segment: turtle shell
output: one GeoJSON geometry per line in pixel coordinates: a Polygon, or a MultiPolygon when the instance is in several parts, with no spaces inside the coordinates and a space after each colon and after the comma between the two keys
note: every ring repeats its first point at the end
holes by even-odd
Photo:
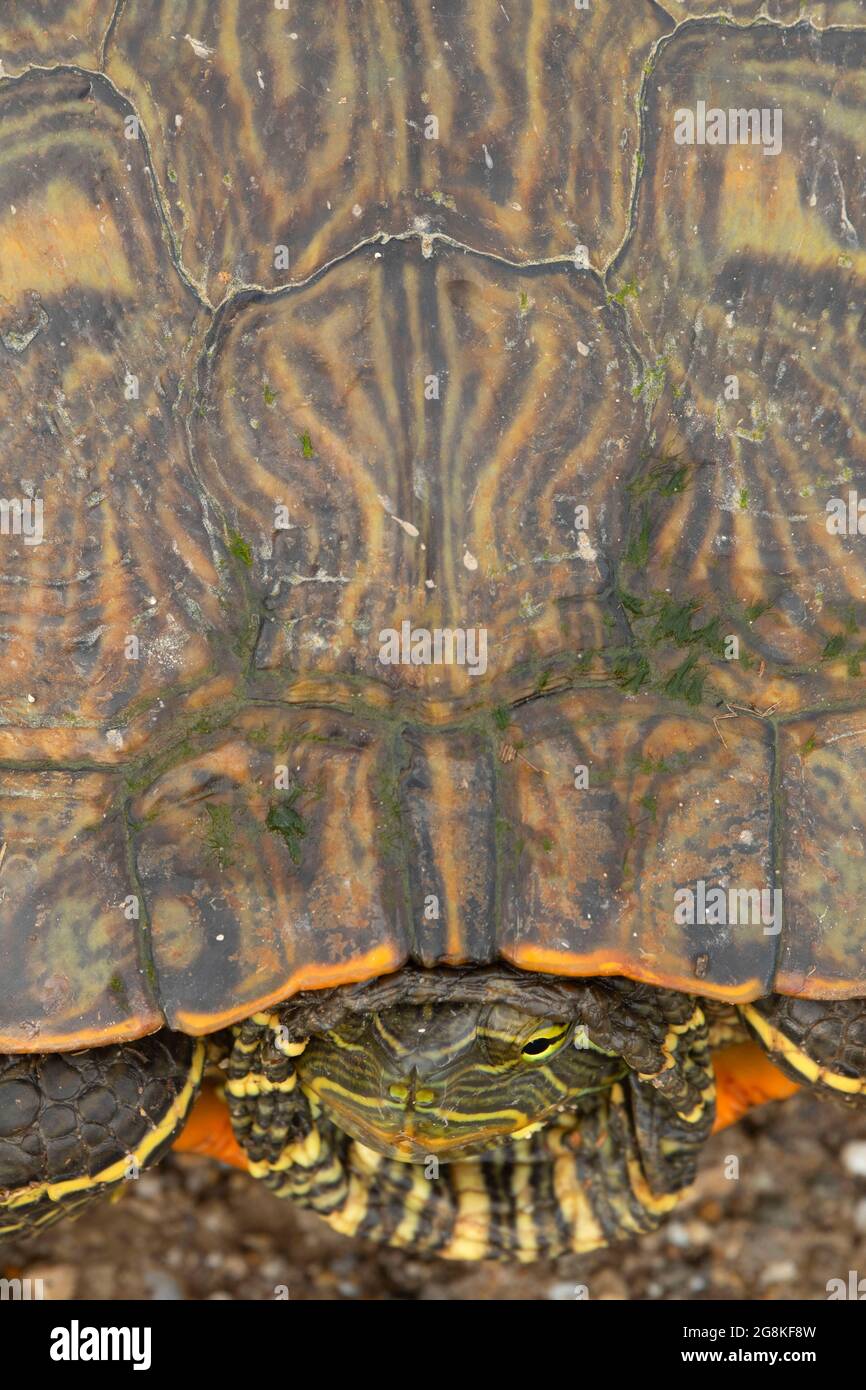
{"type": "Polygon", "coordinates": [[[866,557],[856,494],[866,490],[866,336],[862,325],[866,31],[845,1],[826,5],[827,25],[758,21],[743,27],[630,2],[614,9],[406,0],[305,7],[71,2],[47,25],[35,3],[0,21],[0,551],[0,1050],[47,1051],[129,1039],[163,1026],[206,1034],[296,991],[367,979],[414,960],[428,966],[496,961],[561,975],[615,974],[735,1002],[776,991],[832,998],[866,994],[861,894],[866,813],[866,557]],[[677,112],[732,103],[784,111],[782,146],[676,143],[677,112]],[[680,920],[678,895],[713,888],[782,898],[741,922],[680,920]]]}

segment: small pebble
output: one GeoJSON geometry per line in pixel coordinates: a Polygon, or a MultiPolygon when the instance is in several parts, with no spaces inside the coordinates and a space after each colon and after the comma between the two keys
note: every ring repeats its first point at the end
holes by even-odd
{"type": "Polygon", "coordinates": [[[184,1294],[178,1282],[171,1276],[160,1270],[148,1270],[142,1275],[152,1301],[184,1301],[184,1294]]]}
{"type": "Polygon", "coordinates": [[[579,1295],[581,1286],[574,1281],[559,1281],[550,1286],[547,1293],[547,1299],[553,1301],[573,1301],[579,1298],[579,1295]]]}
{"type": "Polygon", "coordinates": [[[47,1301],[65,1301],[74,1297],[77,1284],[77,1272],[71,1265],[61,1264],[34,1264],[24,1271],[23,1278],[31,1281],[31,1294],[35,1294],[40,1288],[35,1281],[41,1280],[41,1295],[47,1301]]]}
{"type": "Polygon", "coordinates": [[[841,1160],[846,1170],[853,1175],[859,1177],[866,1177],[866,1140],[861,1141],[857,1140],[845,1144],[841,1152],[841,1160]]]}
{"type": "Polygon", "coordinates": [[[793,1260],[785,1259],[771,1262],[760,1274],[760,1282],[763,1287],[778,1283],[787,1284],[793,1282],[798,1276],[797,1266],[793,1260]]]}

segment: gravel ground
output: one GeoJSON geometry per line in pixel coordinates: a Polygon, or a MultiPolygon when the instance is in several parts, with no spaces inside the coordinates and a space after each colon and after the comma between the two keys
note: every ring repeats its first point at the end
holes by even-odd
{"type": "Polygon", "coordinates": [[[584,1286],[593,1299],[823,1299],[828,1280],[856,1269],[866,1276],[866,1116],[801,1096],[761,1110],[709,1142],[693,1197],[659,1234],[594,1254],[524,1267],[453,1264],[381,1249],[337,1236],[317,1218],[274,1199],[249,1178],[202,1158],[174,1154],[157,1170],[128,1185],[121,1200],[104,1204],[78,1223],[64,1222],[35,1241],[3,1250],[4,1272],[44,1278],[46,1298],[268,1300],[282,1284],[292,1300],[441,1299],[574,1299],[584,1286]],[[730,1155],[739,1161],[739,1179],[726,1177],[730,1155]]]}

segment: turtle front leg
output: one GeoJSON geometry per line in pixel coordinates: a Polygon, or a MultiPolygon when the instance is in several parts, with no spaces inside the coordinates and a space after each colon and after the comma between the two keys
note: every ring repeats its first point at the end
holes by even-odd
{"type": "Polygon", "coordinates": [[[824,1000],[773,995],[740,1008],[740,1012],[748,1028],[783,1072],[801,1084],[810,1085],[819,1092],[852,1103],[866,1101],[866,999],[824,1000]]]}
{"type": "MultiPolygon", "coordinates": [[[[684,1197],[684,1184],[674,1183],[670,1169],[658,1185],[652,1181],[678,1151],[690,1176],[696,1147],[693,1133],[684,1142],[683,1121],[658,1098],[645,1096],[643,1106],[635,1106],[635,1085],[619,1084],[533,1135],[467,1160],[440,1164],[433,1154],[424,1163],[399,1161],[377,1153],[341,1132],[321,1111],[309,1113],[309,1128],[268,1157],[250,1162],[250,1169],[277,1197],[290,1198],[321,1216],[337,1232],[448,1259],[532,1261],[572,1253],[584,1253],[657,1228],[684,1197]],[[648,1149],[657,1150],[651,1178],[645,1169],[648,1149]],[[652,1110],[654,1121],[651,1135],[643,1128],[652,1110]]],[[[255,1122],[257,1151],[268,1148],[269,1116],[260,1112],[255,1122]]],[[[250,1153],[253,1127],[235,1131],[250,1153]]],[[[257,1102],[267,1090],[240,1103],[242,1110],[257,1102]]]]}
{"type": "Polygon", "coordinates": [[[183,1126],[199,1088],[206,1056],[205,1042],[165,1031],[134,1042],[66,1054],[0,1055],[0,1238],[33,1234],[115,1188],[161,1158],[183,1126]]]}
{"type": "Polygon", "coordinates": [[[247,1156],[250,1174],[259,1179],[277,1196],[290,1198],[328,1219],[345,1204],[350,1190],[346,1159],[348,1140],[325,1119],[315,1096],[305,1094],[299,1082],[293,1061],[306,1049],[307,1040],[290,1038],[277,1013],[255,1015],[234,1028],[234,1042],[229,1059],[225,1093],[235,1137],[247,1156]]]}

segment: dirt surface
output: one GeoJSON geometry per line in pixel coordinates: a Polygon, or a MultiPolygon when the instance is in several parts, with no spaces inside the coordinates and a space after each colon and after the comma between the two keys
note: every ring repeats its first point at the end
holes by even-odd
{"type": "Polygon", "coordinates": [[[129,1184],[121,1200],[96,1207],[81,1221],[63,1223],[30,1244],[5,1248],[4,1272],[43,1278],[46,1298],[269,1300],[282,1285],[292,1300],[455,1299],[825,1299],[830,1278],[848,1279],[850,1269],[866,1274],[866,1115],[799,1096],[761,1109],[709,1142],[693,1196],[659,1234],[606,1251],[525,1267],[453,1264],[380,1249],[338,1236],[316,1217],[278,1201],[243,1174],[193,1156],[172,1155],[159,1169],[129,1184]]]}

